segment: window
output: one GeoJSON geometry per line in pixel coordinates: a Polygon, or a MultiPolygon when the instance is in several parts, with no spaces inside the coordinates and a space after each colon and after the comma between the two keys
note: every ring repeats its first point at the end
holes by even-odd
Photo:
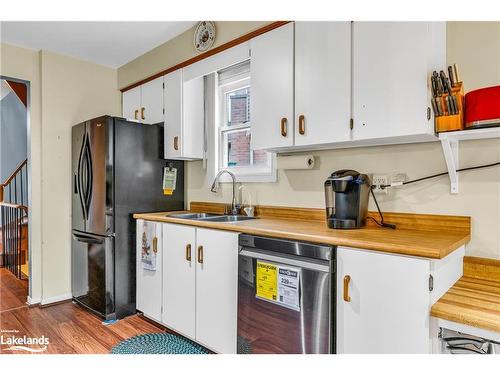
{"type": "Polygon", "coordinates": [[[251,112],[250,108],[251,98],[250,62],[247,61],[218,72],[219,92],[219,114],[218,118],[219,146],[219,162],[218,169],[228,169],[236,175],[239,181],[247,182],[270,181],[276,181],[275,160],[274,155],[263,150],[251,150],[251,112]]]}

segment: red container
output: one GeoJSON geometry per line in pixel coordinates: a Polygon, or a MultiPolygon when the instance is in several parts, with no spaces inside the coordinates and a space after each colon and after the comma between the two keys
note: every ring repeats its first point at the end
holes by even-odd
{"type": "Polygon", "coordinates": [[[500,86],[494,86],[471,91],[465,95],[465,128],[472,128],[495,126],[500,126],[500,86]]]}

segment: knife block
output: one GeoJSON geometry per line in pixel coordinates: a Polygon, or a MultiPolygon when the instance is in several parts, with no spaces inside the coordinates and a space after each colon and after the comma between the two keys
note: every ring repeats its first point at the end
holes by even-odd
{"type": "MultiPolygon", "coordinates": [[[[446,112],[444,116],[435,117],[435,129],[436,133],[463,130],[464,126],[464,96],[463,83],[459,82],[456,86],[452,88],[452,95],[456,96],[458,106],[459,114],[451,115],[446,112]]],[[[446,108],[446,98],[450,94],[444,94],[440,97],[442,108],[446,108]]]]}

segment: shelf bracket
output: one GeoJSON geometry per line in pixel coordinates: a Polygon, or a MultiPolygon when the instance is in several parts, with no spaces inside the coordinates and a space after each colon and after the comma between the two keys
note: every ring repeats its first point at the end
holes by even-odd
{"type": "Polygon", "coordinates": [[[458,174],[457,170],[459,167],[459,141],[450,139],[448,137],[444,137],[441,139],[441,143],[447,167],[451,186],[451,194],[458,194],[458,174]]]}

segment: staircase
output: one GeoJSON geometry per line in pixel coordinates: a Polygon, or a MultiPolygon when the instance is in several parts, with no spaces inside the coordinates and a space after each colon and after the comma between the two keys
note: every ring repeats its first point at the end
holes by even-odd
{"type": "Polygon", "coordinates": [[[27,201],[28,181],[27,160],[24,160],[5,181],[0,186],[0,266],[5,267],[17,277],[21,279],[27,277],[28,251],[28,212],[27,201]]]}

